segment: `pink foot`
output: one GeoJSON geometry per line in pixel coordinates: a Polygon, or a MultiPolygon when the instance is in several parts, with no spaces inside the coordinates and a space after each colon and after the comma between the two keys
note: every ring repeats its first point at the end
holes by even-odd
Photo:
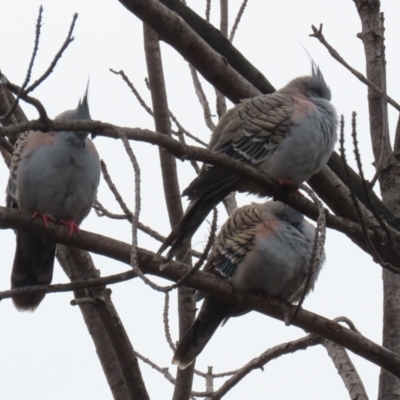
{"type": "Polygon", "coordinates": [[[294,181],[292,180],[287,180],[277,179],[277,183],[283,186],[292,187],[296,187],[296,185],[294,181]]]}
{"type": "Polygon", "coordinates": [[[259,299],[262,300],[264,299],[267,300],[268,304],[271,305],[275,305],[279,302],[276,298],[266,294],[263,290],[259,290],[258,293],[259,299]]]}
{"type": "Polygon", "coordinates": [[[49,227],[48,222],[48,221],[55,222],[55,219],[50,215],[48,215],[44,213],[37,211],[32,215],[31,219],[34,219],[38,217],[42,219],[44,225],[47,229],[49,227]]]}
{"type": "Polygon", "coordinates": [[[74,232],[74,231],[78,234],[80,233],[80,229],[78,225],[73,221],[60,220],[60,223],[69,227],[69,237],[71,237],[74,232]]]}
{"type": "Polygon", "coordinates": [[[287,188],[298,196],[301,197],[303,196],[299,189],[298,185],[292,180],[285,180],[277,179],[277,182],[278,184],[287,188]]]}

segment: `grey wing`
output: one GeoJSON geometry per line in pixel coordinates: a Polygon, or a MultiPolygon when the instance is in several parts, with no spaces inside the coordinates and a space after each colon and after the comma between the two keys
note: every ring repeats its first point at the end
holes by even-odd
{"type": "MultiPolygon", "coordinates": [[[[258,204],[253,204],[244,206],[235,210],[224,224],[215,240],[212,251],[203,270],[228,278],[232,278],[236,271],[238,266],[248,253],[254,246],[254,239],[256,231],[256,227],[262,220],[262,215],[258,204]]],[[[196,291],[193,300],[198,301],[206,297],[205,293],[196,291]]]]}
{"type": "Polygon", "coordinates": [[[232,115],[231,120],[221,132],[219,141],[217,142],[214,150],[225,153],[232,157],[248,163],[259,164],[274,153],[285,138],[291,124],[291,117],[294,107],[294,102],[291,96],[276,93],[274,94],[260,96],[243,101],[241,105],[237,107],[236,112],[232,115]]]}
{"type": "MultiPolygon", "coordinates": [[[[234,159],[250,164],[258,165],[273,155],[289,131],[294,106],[294,102],[291,96],[276,93],[260,96],[242,101],[242,103],[229,111],[224,115],[214,132],[209,146],[211,150],[224,154],[234,159]]],[[[211,165],[204,165],[198,177],[182,192],[192,200],[208,194],[228,188],[241,177],[230,172],[211,165]]]]}
{"type": "Polygon", "coordinates": [[[213,250],[206,265],[205,269],[209,269],[213,268],[224,277],[231,278],[235,272],[238,264],[242,261],[255,245],[254,240],[257,225],[262,221],[262,214],[259,209],[258,205],[252,204],[236,209],[222,227],[215,241],[213,250]]]}

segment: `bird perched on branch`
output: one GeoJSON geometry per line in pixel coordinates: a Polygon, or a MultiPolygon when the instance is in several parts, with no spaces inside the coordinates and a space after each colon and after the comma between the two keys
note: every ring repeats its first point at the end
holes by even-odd
{"type": "MultiPolygon", "coordinates": [[[[290,207],[280,202],[268,201],[262,204],[252,204],[236,209],[225,223],[216,239],[204,269],[209,272],[229,278],[235,289],[256,291],[270,298],[282,300],[297,301],[302,295],[314,244],[315,228],[305,220],[303,215],[290,207]]],[[[172,362],[178,364],[181,370],[189,366],[204,348],[220,324],[232,316],[240,315],[248,311],[211,296],[197,293],[194,300],[206,297],[195,321],[178,346],[172,362]]],[[[323,253],[320,264],[315,269],[307,289],[307,295],[313,288],[325,257],[323,253]]]]}
{"type": "MultiPolygon", "coordinates": [[[[330,102],[331,94],[319,68],[312,62],[312,75],[300,77],[293,80],[284,87],[273,94],[263,95],[245,100],[225,114],[214,131],[208,149],[227,155],[232,158],[253,165],[258,169],[266,173],[273,179],[281,183],[290,185],[296,188],[325,166],[333,150],[337,137],[337,117],[335,109],[330,102]]],[[[213,207],[225,198],[231,191],[240,190],[257,192],[241,177],[221,168],[204,164],[199,174],[183,192],[191,201],[180,222],[176,225],[159,250],[160,254],[170,246],[164,266],[186,245],[213,207]]]]}
{"type": "MultiPolygon", "coordinates": [[[[59,222],[68,226],[70,236],[75,231],[79,231],[79,225],[89,213],[95,199],[100,177],[100,163],[98,154],[93,143],[88,137],[88,132],[72,131],[48,132],[32,131],[22,134],[16,143],[11,163],[6,203],[8,207],[16,208],[32,214],[32,217],[40,217],[47,228],[49,220],[59,222]]],[[[51,283],[52,278],[56,244],[31,233],[17,231],[17,244],[11,278],[11,288],[19,288],[32,285],[45,285],[51,283]]],[[[13,295],[13,301],[18,310],[34,311],[44,297],[44,293],[13,295]]],[[[88,89],[76,109],[63,112],[56,118],[65,120],[76,119],[90,120],[88,89]]]]}

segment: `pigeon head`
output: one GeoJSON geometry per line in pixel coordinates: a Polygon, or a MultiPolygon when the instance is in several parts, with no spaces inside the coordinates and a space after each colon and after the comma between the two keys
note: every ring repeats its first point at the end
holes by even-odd
{"type": "Polygon", "coordinates": [[[91,120],[90,112],[88,102],[88,96],[89,82],[85,93],[83,98],[81,99],[80,100],[76,109],[70,110],[65,111],[57,116],[56,119],[61,119],[65,120],[78,119],[91,120]]]}
{"type": "Polygon", "coordinates": [[[304,95],[310,98],[319,98],[331,101],[331,92],[323,77],[322,73],[319,67],[311,60],[312,68],[312,74],[309,76],[304,76],[296,78],[291,81],[283,88],[279,91],[282,92],[292,94],[296,92],[304,95]]]}
{"type": "MultiPolygon", "coordinates": [[[[83,98],[80,100],[76,109],[64,111],[56,117],[56,119],[67,120],[73,120],[77,119],[86,120],[91,120],[91,117],[88,102],[88,97],[89,81],[87,87],[87,88],[83,98]]],[[[84,131],[61,131],[60,134],[66,137],[73,142],[77,144],[80,143],[84,143],[85,140],[89,133],[84,131]]]]}

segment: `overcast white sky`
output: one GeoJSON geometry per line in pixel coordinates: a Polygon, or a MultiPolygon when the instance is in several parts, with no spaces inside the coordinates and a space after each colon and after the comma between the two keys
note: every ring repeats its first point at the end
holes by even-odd
{"type": "MultiPolygon", "coordinates": [[[[3,17],[0,26],[0,69],[13,83],[22,84],[31,54],[39,4],[44,6],[42,34],[33,76],[37,78],[47,67],[66,36],[74,12],[79,13],[73,42],[61,59],[54,73],[32,94],[41,100],[51,117],[76,106],[86,87],[87,78],[90,74],[90,106],[92,118],[119,125],[154,129],[152,120],[139,105],[122,80],[109,72],[109,68],[123,69],[150,105],[150,95],[144,83],[146,75],[141,22],[116,1],[95,0],[58,2],[47,0],[0,0],[3,17]]],[[[316,39],[309,38],[312,25],[323,23],[326,38],[352,66],[365,72],[362,42],[356,36],[361,26],[352,0],[250,0],[234,41],[235,45],[278,89],[293,78],[311,72],[304,46],[320,66],[332,91],[334,104],[340,114],[344,114],[349,128],[351,112],[357,110],[359,136],[366,175],[370,178],[373,174],[365,87],[332,59],[316,39]]],[[[0,304],[1,327],[0,332],[0,399],[112,399],[111,395],[96,355],[94,347],[78,308],[70,306],[71,293],[48,295],[34,314],[18,313],[7,299],[0,304]]],[[[366,337],[380,343],[382,314],[381,269],[347,239],[334,231],[328,231],[326,250],[327,261],[314,291],[305,302],[304,308],[330,318],[346,314],[366,337]]],[[[269,363],[263,371],[254,371],[227,395],[225,399],[339,399],[349,396],[323,347],[315,347],[269,363]]],[[[303,331],[255,313],[231,320],[217,332],[197,361],[197,367],[204,370],[211,364],[217,373],[239,367],[271,346],[303,336],[303,331]]],[[[170,363],[172,354],[164,338],[162,322],[163,295],[152,291],[138,280],[112,286],[113,300],[135,349],[161,366],[176,370],[170,363]]],[[[207,142],[210,134],[202,119],[202,112],[194,93],[187,64],[173,49],[161,43],[170,108],[184,127],[207,142]]],[[[165,235],[170,231],[163,201],[157,148],[148,144],[132,143],[141,166],[143,199],[141,221],[165,235]]],[[[133,172],[120,142],[97,137],[95,143],[115,182],[130,206],[134,207],[133,172]]],[[[400,61],[398,49],[400,2],[383,0],[382,9],[386,16],[388,93],[398,99],[400,61]]],[[[130,227],[127,222],[114,222],[97,218],[93,212],[82,225],[83,229],[107,235],[126,242],[130,242],[130,227]]],[[[15,243],[13,230],[0,230],[1,251],[0,290],[8,289],[15,243]]],[[[141,364],[148,391],[152,399],[171,398],[172,385],[156,372],[141,364]]],[[[351,354],[371,399],[377,396],[379,368],[351,354]]],[[[95,262],[103,276],[125,270],[128,266],[94,255],[95,262]]],[[[114,212],[119,212],[118,206],[102,181],[98,199],[114,212]]],[[[182,190],[194,177],[190,164],[178,162],[182,190]]],[[[171,329],[174,340],[178,339],[175,308],[176,298],[172,296],[171,329]]],[[[139,245],[155,251],[160,244],[140,234],[139,245]]],[[[205,1],[191,0],[188,4],[204,16],[205,1]]],[[[56,265],[53,283],[68,281],[60,267],[56,265]]],[[[193,241],[202,250],[206,231],[204,226],[193,241]]],[[[230,26],[242,1],[231,0],[230,26]]],[[[0,170],[0,187],[6,188],[8,172],[4,165],[0,170]]],[[[212,1],[212,21],[218,22],[219,1],[212,1]]],[[[37,118],[35,109],[22,105],[29,118],[37,118]]],[[[215,111],[214,91],[206,85],[212,106],[215,111]]],[[[195,389],[203,391],[205,387],[202,380],[196,380],[195,389]]],[[[391,110],[391,133],[396,124],[396,114],[391,110]]],[[[250,202],[251,197],[239,196],[240,206],[250,202]]],[[[227,214],[221,209],[219,223],[223,223],[227,214]]],[[[353,150],[348,148],[349,159],[353,150]]]]}

